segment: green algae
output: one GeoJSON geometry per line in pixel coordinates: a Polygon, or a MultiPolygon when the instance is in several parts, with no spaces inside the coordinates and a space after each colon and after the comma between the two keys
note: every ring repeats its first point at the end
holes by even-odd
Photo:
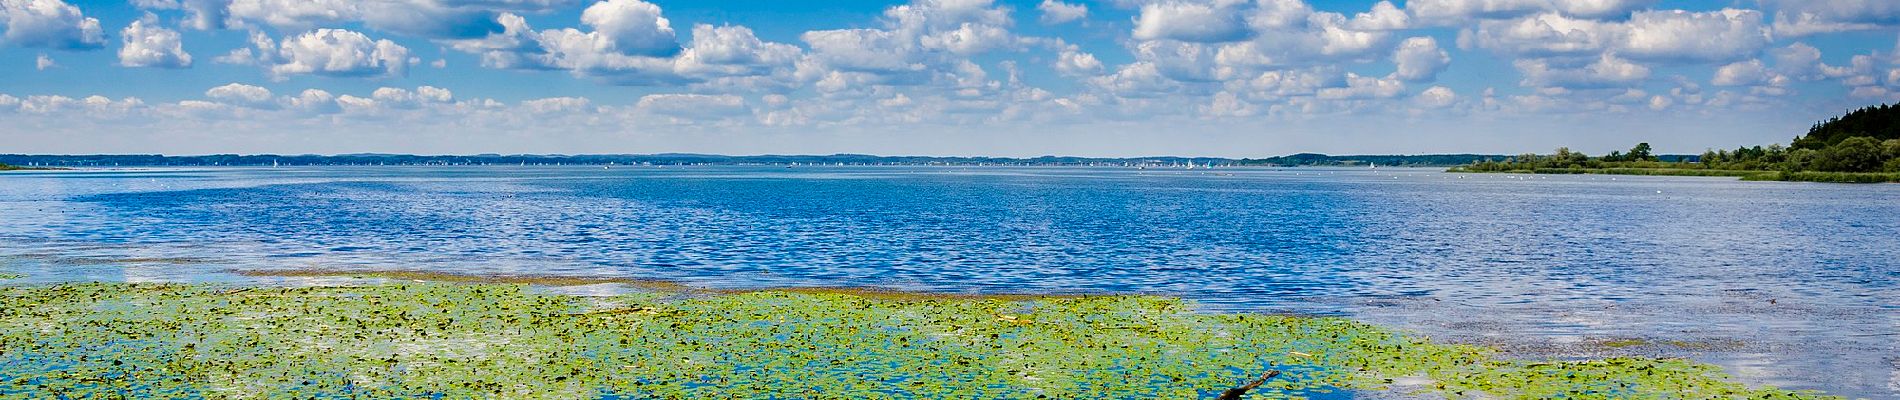
{"type": "Polygon", "coordinates": [[[24,275],[7,273],[0,273],[0,280],[7,280],[24,278],[24,275]]]}
{"type": "Polygon", "coordinates": [[[153,398],[1181,398],[1211,397],[1273,368],[1286,372],[1247,398],[1297,398],[1335,390],[1378,390],[1395,377],[1428,377],[1434,389],[1450,394],[1486,393],[1506,398],[1816,398],[1820,395],[1736,384],[1714,367],[1681,360],[1621,358],[1595,361],[1543,363],[1501,360],[1482,347],[1436,344],[1345,319],[1267,315],[1198,313],[1189,301],[1149,296],[1068,297],[1033,299],[912,298],[890,299],[831,292],[747,292],[680,298],[654,292],[598,298],[536,294],[520,283],[392,284],[360,287],[228,288],[210,286],[88,283],[0,289],[0,397],[153,398]]]}

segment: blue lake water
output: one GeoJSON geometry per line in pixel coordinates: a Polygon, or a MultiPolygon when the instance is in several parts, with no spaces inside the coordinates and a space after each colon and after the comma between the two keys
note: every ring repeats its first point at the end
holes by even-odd
{"type": "Polygon", "coordinates": [[[484,274],[595,276],[670,280],[711,287],[854,286],[945,292],[1042,293],[1151,293],[1195,298],[1211,310],[1346,315],[1450,341],[1490,344],[1522,357],[1685,356],[1719,364],[1746,381],[1871,398],[1900,397],[1900,185],[1853,185],[1736,181],[1730,178],[1464,175],[1421,169],[1173,169],[946,167],[508,167],[343,167],[103,170],[0,173],[0,270],[28,275],[8,285],[76,280],[225,282],[251,280],[228,271],[266,269],[421,270],[484,274]]]}

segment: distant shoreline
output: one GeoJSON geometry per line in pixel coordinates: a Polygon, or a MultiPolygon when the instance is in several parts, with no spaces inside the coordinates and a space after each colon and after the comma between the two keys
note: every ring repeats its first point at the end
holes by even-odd
{"type": "Polygon", "coordinates": [[[183,156],[116,154],[90,155],[52,155],[0,154],[0,163],[38,167],[133,167],[376,165],[775,165],[783,166],[828,165],[1075,166],[1186,167],[1217,167],[1258,166],[1262,167],[1335,166],[1357,167],[1378,166],[1445,167],[1508,158],[1502,155],[1468,154],[1390,155],[1329,155],[1309,153],[1259,158],[1189,157],[1180,156],[1108,157],[1043,156],[1030,158],[963,156],[886,156],[851,154],[815,155],[740,155],[676,154],[596,154],[592,155],[534,154],[501,155],[496,154],[457,155],[356,154],[326,155],[238,155],[234,154],[183,156]]]}
{"type": "Polygon", "coordinates": [[[1744,181],[1772,181],[1795,182],[1841,183],[1900,183],[1900,173],[1857,172],[1787,171],[1735,170],[1674,168],[1545,168],[1487,171],[1473,170],[1461,167],[1454,167],[1445,171],[1456,173],[1494,173],[1549,174],[1590,174],[1613,175],[1660,176],[1736,177],[1744,181]]]}
{"type": "Polygon", "coordinates": [[[0,171],[29,171],[52,170],[66,170],[70,168],[50,167],[28,166],[19,166],[7,164],[0,164],[0,171]]]}

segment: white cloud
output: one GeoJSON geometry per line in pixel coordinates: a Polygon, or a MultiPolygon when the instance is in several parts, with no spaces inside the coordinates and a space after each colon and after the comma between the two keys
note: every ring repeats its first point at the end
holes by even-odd
{"type": "Polygon", "coordinates": [[[322,27],[334,27],[358,21],[370,29],[438,39],[462,39],[477,38],[501,31],[503,27],[497,21],[497,15],[506,12],[544,12],[572,6],[575,0],[184,0],[183,4],[167,1],[149,2],[148,8],[183,8],[189,11],[193,26],[203,30],[258,23],[284,30],[299,31],[322,27]]]}
{"type": "Polygon", "coordinates": [[[410,63],[419,61],[410,57],[408,49],[387,39],[374,40],[361,33],[347,30],[325,28],[289,37],[278,43],[260,34],[253,34],[253,44],[257,51],[255,55],[246,50],[239,50],[218,59],[222,62],[255,64],[265,66],[273,77],[280,79],[295,75],[310,74],[314,75],[347,77],[404,76],[410,63]]]}
{"type": "Polygon", "coordinates": [[[1510,20],[1491,20],[1481,21],[1475,33],[1464,34],[1461,43],[1468,42],[1475,47],[1484,48],[1510,55],[1527,56],[1543,56],[1589,54],[1600,52],[1613,46],[1620,40],[1626,30],[1618,24],[1585,19],[1572,18],[1556,13],[1544,13],[1510,20]]]}
{"type": "Polygon", "coordinates": [[[578,76],[621,85],[665,85],[698,84],[733,89],[784,88],[792,78],[790,71],[803,54],[797,46],[761,41],[748,27],[695,25],[691,45],[683,48],[677,43],[669,21],[661,16],[661,10],[653,4],[630,0],[596,3],[583,14],[583,22],[597,30],[589,31],[569,28],[534,31],[522,17],[504,13],[497,19],[505,29],[482,38],[447,41],[456,50],[482,55],[481,65],[488,68],[566,70],[578,76]]]}
{"type": "Polygon", "coordinates": [[[1168,4],[1145,6],[1134,37],[1140,40],[1132,48],[1137,61],[1149,63],[1164,77],[1192,83],[1253,78],[1264,71],[1319,65],[1344,65],[1377,61],[1389,48],[1390,28],[1405,24],[1382,9],[1391,5],[1374,5],[1375,9],[1351,19],[1340,13],[1317,12],[1301,0],[1267,0],[1256,3],[1168,4]],[[1220,26],[1226,18],[1240,18],[1239,33],[1227,32],[1230,28],[1220,26]],[[1175,7],[1194,12],[1174,12],[1175,7]],[[1203,9],[1215,14],[1200,14],[1203,9]],[[1213,17],[1213,22],[1200,20],[1213,17]]]}
{"type": "Polygon", "coordinates": [[[43,53],[37,56],[35,62],[35,68],[42,71],[51,68],[59,66],[51,57],[43,53]]]}
{"type": "Polygon", "coordinates": [[[1119,67],[1113,74],[1089,78],[1088,82],[1099,89],[1123,97],[1150,97],[1165,93],[1177,92],[1182,86],[1178,81],[1166,77],[1161,74],[1158,67],[1153,62],[1136,62],[1119,67]]]}
{"type": "Polygon", "coordinates": [[[1036,7],[1041,13],[1040,21],[1045,24],[1054,25],[1066,23],[1086,18],[1088,11],[1088,6],[1081,4],[1073,4],[1055,0],[1044,0],[1036,7]]]}
{"type": "Polygon", "coordinates": [[[1641,81],[1650,75],[1650,69],[1642,65],[1608,55],[1604,55],[1592,61],[1581,63],[1563,60],[1543,59],[1521,59],[1513,62],[1523,75],[1522,85],[1533,87],[1561,87],[1590,88],[1613,87],[1633,84],[1641,81]]]}
{"type": "Polygon", "coordinates": [[[608,0],[593,4],[584,10],[581,19],[582,23],[594,28],[592,35],[598,35],[596,42],[622,54],[644,56],[670,56],[681,50],[669,21],[662,16],[658,6],[639,0],[608,0]]]}
{"type": "Polygon", "coordinates": [[[118,54],[121,66],[133,67],[187,68],[192,65],[192,56],[183,50],[180,33],[156,25],[156,18],[148,18],[134,21],[120,32],[124,43],[118,54]]]}
{"type": "Polygon", "coordinates": [[[1638,12],[1629,20],[1627,37],[1619,46],[1620,54],[1636,59],[1702,61],[1728,61],[1750,57],[1771,43],[1771,37],[1760,12],[1751,10],[1726,9],[1712,12],[1691,12],[1676,10],[1638,12]]]}
{"type": "Polygon", "coordinates": [[[552,98],[544,98],[521,101],[521,107],[532,113],[540,114],[578,112],[588,110],[591,103],[589,99],[578,97],[556,97],[552,98]]]}
{"type": "Polygon", "coordinates": [[[275,106],[275,98],[269,89],[258,86],[234,83],[207,89],[205,96],[221,103],[262,108],[275,106]]]}
{"type": "Polygon", "coordinates": [[[1550,12],[1560,13],[1565,16],[1592,19],[1616,19],[1654,4],[1657,0],[1412,0],[1407,3],[1406,10],[1419,19],[1435,25],[1451,25],[1465,23],[1474,19],[1498,19],[1513,18],[1532,14],[1550,12]]]}
{"type": "Polygon", "coordinates": [[[1246,117],[1255,115],[1259,111],[1257,107],[1232,92],[1222,91],[1215,94],[1208,105],[1203,108],[1202,113],[1209,116],[1220,117],[1246,117]]]}
{"type": "Polygon", "coordinates": [[[1007,46],[1011,44],[1012,35],[1005,28],[995,25],[964,23],[959,28],[920,37],[920,44],[924,49],[946,51],[953,54],[964,56],[970,56],[982,53],[995,48],[1007,46]]]}
{"type": "Polygon", "coordinates": [[[704,24],[694,26],[693,39],[689,51],[697,61],[716,65],[739,65],[744,66],[767,65],[786,65],[795,61],[803,50],[791,45],[761,41],[749,28],[742,26],[724,26],[716,27],[704,24]]]}
{"type": "Polygon", "coordinates": [[[1057,72],[1069,76],[1091,76],[1099,74],[1103,71],[1104,65],[1092,54],[1081,51],[1078,47],[1071,45],[1059,51],[1053,67],[1057,72]]]}
{"type": "Polygon", "coordinates": [[[800,38],[810,46],[814,58],[832,67],[847,71],[893,72],[922,70],[925,66],[911,60],[914,50],[911,44],[897,32],[877,29],[846,29],[842,30],[826,30],[805,32],[800,38]]]}
{"type": "Polygon", "coordinates": [[[1808,81],[1818,80],[1830,77],[1838,77],[1847,74],[1846,68],[1830,66],[1821,61],[1821,53],[1819,49],[1802,42],[1797,42],[1784,47],[1769,50],[1767,54],[1774,71],[1794,79],[1808,81]]]}
{"type": "Polygon", "coordinates": [[[340,106],[336,101],[337,97],[327,91],[316,89],[306,89],[297,96],[283,99],[288,108],[314,114],[324,114],[341,112],[340,106]]]}
{"type": "Polygon", "coordinates": [[[1760,11],[1724,9],[1719,11],[1697,12],[1670,10],[1634,12],[1628,21],[1619,22],[1574,18],[1561,13],[1549,12],[1513,19],[1480,21],[1478,29],[1461,33],[1460,45],[1489,49],[1500,54],[1519,58],[1513,62],[1525,74],[1524,85],[1541,87],[1579,85],[1583,87],[1626,85],[1648,77],[1650,66],[1639,63],[1693,64],[1724,63],[1753,58],[1773,42],[1760,11]]]}
{"type": "Polygon", "coordinates": [[[1774,30],[1779,35],[1796,37],[1822,33],[1875,29],[1885,27],[1900,26],[1900,2],[1883,0],[1757,0],[1765,9],[1774,13],[1774,30]]]}
{"type": "Polygon", "coordinates": [[[59,0],[0,0],[0,28],[5,31],[0,37],[0,44],[24,47],[56,49],[95,49],[103,47],[106,42],[98,19],[85,16],[79,8],[59,0]]]}
{"type": "Polygon", "coordinates": [[[1142,7],[1133,32],[1134,38],[1142,40],[1173,40],[1208,43],[1237,41],[1247,38],[1250,32],[1236,10],[1209,4],[1177,2],[1147,4],[1142,7]]]}
{"type": "Polygon", "coordinates": [[[884,12],[883,28],[808,31],[800,37],[810,48],[809,63],[800,63],[796,75],[823,93],[836,94],[849,91],[859,95],[887,86],[945,85],[954,90],[976,90],[972,94],[986,90],[971,86],[975,74],[983,72],[968,61],[976,56],[1000,50],[1017,50],[1033,40],[1020,38],[1008,31],[1012,23],[1007,9],[995,6],[991,0],[919,0],[912,3],[892,7],[884,12]]]}
{"type": "Polygon", "coordinates": [[[1404,84],[1396,79],[1361,76],[1356,74],[1348,73],[1346,79],[1347,85],[1342,87],[1321,88],[1317,93],[1317,97],[1323,99],[1369,99],[1394,97],[1402,93],[1404,89],[1404,84]]]}
{"type": "Polygon", "coordinates": [[[1434,86],[1422,91],[1414,97],[1414,102],[1424,108],[1443,108],[1448,107],[1456,103],[1458,99],[1457,94],[1452,89],[1442,86],[1434,86]]]}
{"type": "Polygon", "coordinates": [[[1748,61],[1732,63],[1718,68],[1711,82],[1714,86],[1751,86],[1783,83],[1786,78],[1773,73],[1759,60],[1748,60],[1748,61]]]}
{"type": "Polygon", "coordinates": [[[1609,22],[1568,17],[1557,13],[1546,13],[1509,20],[1487,20],[1480,23],[1478,29],[1466,38],[1473,45],[1511,55],[1528,56],[1592,55],[1611,50],[1633,59],[1688,62],[1730,61],[1751,56],[1769,44],[1772,38],[1763,23],[1761,13],[1749,10],[1725,9],[1711,12],[1691,12],[1676,10],[1637,12],[1626,22],[1609,22]]]}
{"type": "Polygon", "coordinates": [[[1407,28],[1410,23],[1410,16],[1388,1],[1382,0],[1374,5],[1370,11],[1356,14],[1347,26],[1356,30],[1391,30],[1407,28]]]}
{"type": "Polygon", "coordinates": [[[1391,59],[1397,67],[1392,77],[1400,80],[1414,82],[1423,82],[1435,80],[1438,74],[1444,70],[1450,63],[1449,54],[1438,46],[1435,39],[1427,36],[1409,38],[1402,42],[1394,52],[1391,59]]]}
{"type": "Polygon", "coordinates": [[[415,108],[430,104],[443,103],[449,103],[454,101],[454,96],[449,90],[431,86],[421,86],[413,91],[401,88],[385,87],[379,88],[372,92],[371,99],[381,106],[395,108],[415,108]]]}

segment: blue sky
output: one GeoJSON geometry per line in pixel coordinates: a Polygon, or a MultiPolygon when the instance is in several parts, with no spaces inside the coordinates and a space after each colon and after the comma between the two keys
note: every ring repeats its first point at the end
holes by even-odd
{"type": "Polygon", "coordinates": [[[1428,0],[1390,1],[1211,0],[1011,1],[955,0],[801,2],[624,0],[0,0],[0,153],[652,153],[656,152],[1138,156],[1159,154],[1254,157],[1301,152],[1353,153],[1544,152],[1562,145],[1597,154],[1646,140],[1667,153],[1784,142],[1814,122],[1844,109],[1900,99],[1900,3],[1889,1],[1428,0]]]}

